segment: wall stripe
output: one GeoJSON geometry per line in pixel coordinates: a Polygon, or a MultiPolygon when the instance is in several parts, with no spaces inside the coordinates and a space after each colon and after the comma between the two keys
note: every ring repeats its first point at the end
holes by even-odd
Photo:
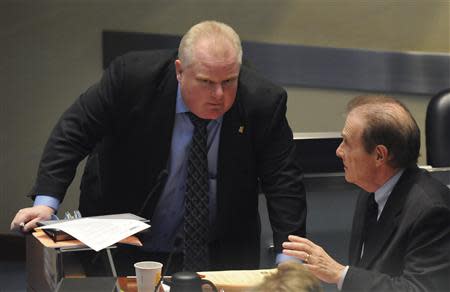
{"type": "MultiPolygon", "coordinates": [[[[432,95],[446,88],[450,88],[450,54],[438,53],[374,51],[372,50],[335,48],[294,45],[273,44],[243,41],[244,56],[258,71],[269,79],[283,85],[319,88],[358,90],[374,92],[401,93],[432,95]]],[[[103,64],[105,68],[113,58],[129,51],[136,50],[171,48],[177,48],[181,36],[128,32],[104,31],[102,40],[103,48],[103,64]]]]}

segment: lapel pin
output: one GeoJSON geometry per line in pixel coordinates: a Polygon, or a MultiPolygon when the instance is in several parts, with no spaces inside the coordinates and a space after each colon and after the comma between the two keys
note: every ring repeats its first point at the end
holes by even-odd
{"type": "Polygon", "coordinates": [[[245,133],[244,132],[244,126],[240,126],[238,132],[241,134],[245,133]]]}

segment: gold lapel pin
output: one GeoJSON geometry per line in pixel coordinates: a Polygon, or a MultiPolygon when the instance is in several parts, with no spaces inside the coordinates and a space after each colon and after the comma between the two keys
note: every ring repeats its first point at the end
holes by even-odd
{"type": "Polygon", "coordinates": [[[240,126],[238,132],[241,134],[245,133],[244,132],[244,126],[240,126]]]}

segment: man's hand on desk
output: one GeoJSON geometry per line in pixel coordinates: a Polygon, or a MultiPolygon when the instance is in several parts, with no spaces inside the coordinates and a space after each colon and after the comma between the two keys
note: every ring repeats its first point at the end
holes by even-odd
{"type": "Polygon", "coordinates": [[[325,282],[337,284],[341,278],[344,271],[345,267],[334,260],[322,247],[317,245],[308,239],[291,235],[289,237],[289,242],[283,242],[283,253],[286,255],[293,256],[303,261],[305,265],[316,277],[325,282]]]}
{"type": "Polygon", "coordinates": [[[35,228],[38,221],[49,220],[52,214],[54,214],[54,210],[50,207],[43,205],[39,205],[31,207],[22,209],[18,211],[11,223],[10,229],[19,231],[23,232],[27,232],[35,228]]]}

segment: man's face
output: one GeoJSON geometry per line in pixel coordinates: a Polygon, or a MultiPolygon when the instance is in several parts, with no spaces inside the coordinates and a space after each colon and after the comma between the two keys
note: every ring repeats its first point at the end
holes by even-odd
{"type": "Polygon", "coordinates": [[[192,63],[186,66],[179,60],[175,61],[177,76],[180,86],[182,97],[187,107],[197,116],[204,119],[216,119],[221,116],[230,109],[235,100],[236,96],[240,66],[234,55],[226,57],[217,57],[199,48],[192,63]]]}
{"type": "Polygon", "coordinates": [[[367,191],[373,191],[374,178],[377,170],[375,165],[376,159],[376,150],[371,153],[367,153],[363,145],[362,136],[365,121],[358,113],[350,112],[346,120],[342,135],[343,139],[336,151],[336,155],[342,159],[344,165],[345,177],[346,181],[357,185],[367,191]]]}

